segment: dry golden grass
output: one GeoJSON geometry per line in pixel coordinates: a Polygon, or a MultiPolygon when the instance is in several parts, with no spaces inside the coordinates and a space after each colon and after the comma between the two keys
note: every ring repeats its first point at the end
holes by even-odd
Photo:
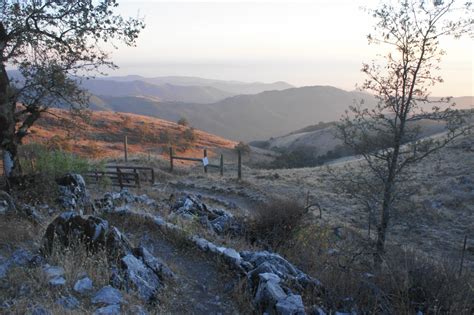
{"type": "Polygon", "coordinates": [[[30,248],[39,243],[41,239],[42,234],[45,229],[43,226],[32,223],[31,221],[17,214],[9,214],[2,216],[0,223],[0,247],[25,247],[30,248]]]}
{"type": "MultiPolygon", "coordinates": [[[[31,130],[31,134],[25,138],[26,142],[50,143],[55,146],[90,158],[123,157],[123,142],[124,136],[128,137],[129,156],[167,155],[169,144],[179,148],[183,147],[182,133],[188,128],[172,122],[151,117],[132,114],[94,111],[90,113],[90,120],[74,119],[74,123],[66,121],[70,118],[68,111],[57,109],[50,109],[54,115],[45,114],[31,130]],[[170,136],[170,142],[162,142],[159,136],[161,132],[167,132],[170,136]],[[55,136],[59,134],[67,136],[55,136]]],[[[238,143],[198,130],[194,131],[195,138],[190,147],[184,151],[184,155],[195,156],[202,156],[202,148],[232,148],[238,143]]],[[[214,154],[209,150],[210,157],[214,154]]]]}

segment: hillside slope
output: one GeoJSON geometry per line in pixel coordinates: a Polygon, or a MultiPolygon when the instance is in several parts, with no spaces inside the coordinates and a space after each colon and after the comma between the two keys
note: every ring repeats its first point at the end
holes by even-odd
{"type": "Polygon", "coordinates": [[[186,140],[185,132],[189,131],[189,127],[179,125],[175,123],[160,119],[132,114],[96,111],[91,113],[89,118],[85,120],[79,119],[72,119],[68,111],[57,109],[50,109],[51,114],[46,114],[32,127],[31,132],[26,138],[26,142],[36,142],[43,143],[50,147],[59,147],[65,150],[70,151],[92,158],[123,156],[123,141],[125,134],[128,138],[129,154],[167,154],[169,145],[173,146],[178,150],[192,155],[195,151],[202,155],[201,148],[233,148],[237,143],[199,130],[193,130],[194,140],[186,140]]]}
{"type": "Polygon", "coordinates": [[[271,83],[253,82],[229,81],[183,76],[165,76],[149,78],[136,75],[129,75],[127,76],[104,77],[103,79],[125,82],[140,80],[151,84],[160,85],[169,84],[183,86],[191,86],[212,87],[235,95],[242,94],[257,94],[265,91],[278,90],[282,90],[294,87],[287,83],[282,81],[271,83]]]}
{"type": "Polygon", "coordinates": [[[303,126],[313,124],[320,121],[332,121],[337,120],[347,107],[357,100],[364,98],[367,105],[371,106],[376,103],[372,96],[356,92],[349,92],[329,86],[315,86],[311,87],[293,88],[280,91],[268,91],[254,95],[239,95],[211,104],[180,103],[172,102],[161,102],[141,97],[101,97],[99,102],[92,102],[91,109],[103,109],[149,115],[175,121],[181,117],[187,118],[193,126],[211,133],[217,134],[230,139],[248,141],[284,135],[303,126]]]}

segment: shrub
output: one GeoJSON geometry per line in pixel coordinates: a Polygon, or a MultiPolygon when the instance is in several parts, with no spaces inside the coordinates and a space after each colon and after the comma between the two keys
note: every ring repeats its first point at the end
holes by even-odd
{"type": "Polygon", "coordinates": [[[68,139],[60,136],[56,135],[52,137],[46,142],[46,145],[49,150],[53,150],[70,151],[72,150],[72,146],[68,139]]]}
{"type": "Polygon", "coordinates": [[[159,142],[163,144],[169,144],[171,141],[171,136],[168,130],[162,130],[159,134],[159,142]]]}
{"type": "Polygon", "coordinates": [[[178,125],[183,126],[189,126],[189,123],[187,119],[183,117],[181,118],[177,121],[177,123],[178,125]]]}
{"type": "Polygon", "coordinates": [[[193,143],[196,139],[196,135],[193,128],[187,128],[183,133],[183,139],[188,142],[191,143],[193,143]]]}
{"type": "Polygon", "coordinates": [[[304,206],[295,200],[287,199],[275,199],[265,203],[261,204],[255,208],[254,218],[252,220],[249,225],[247,236],[252,243],[258,243],[273,250],[279,249],[297,230],[301,224],[303,217],[306,212],[304,206]]]}
{"type": "Polygon", "coordinates": [[[345,156],[349,156],[355,153],[349,148],[341,145],[337,145],[334,149],[329,151],[322,155],[318,155],[317,150],[313,147],[300,146],[293,149],[279,149],[280,155],[271,163],[270,168],[292,168],[313,167],[321,165],[329,161],[337,159],[345,156]]]}
{"type": "Polygon", "coordinates": [[[243,155],[248,154],[251,152],[250,146],[247,144],[241,141],[234,147],[234,149],[236,152],[240,151],[243,155]]]}
{"type": "Polygon", "coordinates": [[[293,168],[310,167],[318,165],[317,159],[317,155],[314,148],[310,147],[305,147],[301,146],[291,150],[287,149],[281,149],[279,150],[281,154],[271,163],[271,168],[293,168]]]}
{"type": "Polygon", "coordinates": [[[22,198],[25,202],[34,203],[39,201],[46,202],[50,202],[56,198],[58,192],[55,180],[69,172],[82,174],[90,170],[93,166],[85,159],[77,156],[73,154],[60,151],[50,151],[44,146],[37,144],[30,144],[19,147],[19,165],[23,175],[15,178],[15,189],[20,193],[22,198]]]}
{"type": "Polygon", "coordinates": [[[20,165],[22,170],[25,175],[29,175],[39,173],[55,178],[63,175],[69,172],[82,173],[87,172],[90,168],[89,162],[85,159],[73,154],[57,150],[48,150],[46,147],[39,144],[30,144],[20,147],[19,151],[20,165]]]}

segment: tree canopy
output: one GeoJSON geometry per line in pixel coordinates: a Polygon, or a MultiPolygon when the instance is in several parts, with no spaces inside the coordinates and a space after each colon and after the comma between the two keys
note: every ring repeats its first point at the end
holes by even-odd
{"type": "Polygon", "coordinates": [[[0,2],[0,51],[1,55],[0,74],[0,148],[4,149],[14,162],[18,145],[34,123],[48,107],[67,104],[72,108],[78,108],[87,104],[87,96],[78,85],[80,79],[100,71],[104,67],[113,68],[117,67],[109,59],[110,50],[117,48],[116,44],[120,42],[129,45],[134,45],[140,32],[144,27],[143,19],[136,18],[126,18],[117,13],[118,2],[114,0],[88,0],[84,1],[74,0],[9,0],[0,2]],[[6,68],[18,70],[19,75],[14,78],[9,78],[6,68]]]}
{"type": "Polygon", "coordinates": [[[338,180],[340,187],[355,187],[359,198],[371,213],[376,212],[381,213],[377,225],[376,259],[379,264],[384,251],[384,245],[392,209],[398,200],[402,197],[403,175],[407,167],[421,160],[444,146],[457,137],[466,133],[471,127],[465,124],[465,114],[455,109],[454,104],[445,108],[440,108],[440,103],[449,101],[449,98],[434,101],[430,96],[430,90],[433,85],[444,82],[442,78],[437,72],[440,68],[441,58],[445,53],[440,44],[440,38],[448,36],[458,38],[463,35],[473,35],[473,10],[470,2],[458,4],[456,0],[444,1],[403,0],[395,3],[385,0],[377,9],[369,11],[376,20],[373,34],[368,35],[369,44],[383,44],[388,50],[383,61],[375,61],[363,65],[362,71],[366,74],[367,78],[361,88],[375,95],[379,103],[373,108],[365,108],[363,102],[351,107],[349,112],[338,125],[338,135],[348,147],[364,158],[365,166],[351,169],[352,176],[338,180]],[[437,138],[422,138],[422,121],[435,121],[445,125],[445,135],[437,138]]]}

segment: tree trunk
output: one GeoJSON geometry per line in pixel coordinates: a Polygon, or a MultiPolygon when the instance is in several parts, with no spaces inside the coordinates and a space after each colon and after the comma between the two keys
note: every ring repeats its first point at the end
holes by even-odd
{"type": "Polygon", "coordinates": [[[377,229],[377,233],[376,252],[374,258],[374,262],[376,269],[380,268],[383,260],[383,256],[385,252],[385,246],[386,234],[389,222],[390,216],[390,208],[391,206],[390,201],[392,197],[392,183],[388,183],[384,193],[384,198],[382,206],[381,221],[377,229]]]}
{"type": "Polygon", "coordinates": [[[11,177],[14,173],[17,156],[17,152],[18,144],[15,135],[15,110],[16,106],[15,102],[10,99],[10,85],[8,76],[3,62],[0,66],[0,149],[4,149],[4,154],[2,158],[4,159],[5,170],[7,177],[11,177]]]}
{"type": "Polygon", "coordinates": [[[392,206],[393,192],[398,164],[400,149],[405,128],[406,119],[406,115],[399,115],[401,116],[399,129],[396,131],[395,136],[393,150],[393,154],[389,166],[387,181],[385,182],[385,186],[382,207],[381,220],[377,230],[376,252],[374,256],[374,264],[376,269],[380,269],[385,251],[385,243],[388,225],[390,218],[390,211],[392,206]]]}

